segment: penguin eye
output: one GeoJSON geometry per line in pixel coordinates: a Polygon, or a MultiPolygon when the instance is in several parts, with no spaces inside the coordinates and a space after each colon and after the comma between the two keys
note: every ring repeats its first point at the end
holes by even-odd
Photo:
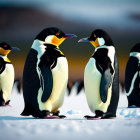
{"type": "Polygon", "coordinates": [[[60,39],[62,37],[60,35],[56,35],[56,37],[60,39]]]}
{"type": "Polygon", "coordinates": [[[2,47],[7,48],[7,45],[6,44],[2,47]]]}
{"type": "Polygon", "coordinates": [[[61,38],[61,36],[59,32],[57,32],[56,35],[57,38],[61,38]]]}
{"type": "Polygon", "coordinates": [[[61,32],[62,33],[57,32],[59,33],[56,33],[56,37],[60,39],[61,38],[65,37],[65,34],[61,32]]]}

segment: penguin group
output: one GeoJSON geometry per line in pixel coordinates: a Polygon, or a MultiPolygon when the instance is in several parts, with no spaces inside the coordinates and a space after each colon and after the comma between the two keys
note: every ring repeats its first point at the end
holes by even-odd
{"type": "MultiPolygon", "coordinates": [[[[61,30],[55,27],[50,27],[43,30],[36,36],[33,42],[25,62],[23,74],[23,94],[25,105],[24,109],[21,115],[26,116],[32,115],[32,116],[37,118],[54,119],[59,119],[67,117],[60,114],[60,109],[63,104],[68,81],[68,63],[66,58],[64,54],[59,47],[63,41],[70,38],[77,37],[76,35],[72,34],[66,34],[61,30]]],[[[118,105],[119,97],[119,67],[114,44],[111,38],[108,33],[101,29],[96,29],[91,33],[90,37],[82,38],[77,42],[87,42],[91,43],[95,50],[88,62],[85,68],[84,75],[84,85],[87,102],[91,112],[95,113],[95,116],[91,116],[87,115],[83,117],[89,120],[108,119],[115,118],[118,105]]],[[[127,64],[126,68],[125,77],[125,84],[126,94],[128,98],[128,102],[129,106],[135,105],[136,107],[140,107],[140,44],[136,44],[130,51],[130,57],[127,64]]],[[[7,57],[11,50],[18,50],[18,48],[12,47],[6,43],[2,42],[4,43],[0,43],[0,106],[4,106],[9,104],[10,95],[12,88],[14,80],[14,70],[13,66],[11,62],[7,57]]]]}

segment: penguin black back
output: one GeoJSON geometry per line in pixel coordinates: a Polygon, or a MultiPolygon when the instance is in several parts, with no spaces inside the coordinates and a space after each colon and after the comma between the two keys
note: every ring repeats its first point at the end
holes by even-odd
{"type": "Polygon", "coordinates": [[[116,111],[118,106],[119,96],[119,68],[118,61],[116,55],[114,57],[114,65],[115,71],[112,87],[112,95],[109,107],[108,108],[106,115],[113,114],[115,118],[116,116],[116,111]]]}
{"type": "Polygon", "coordinates": [[[39,77],[38,76],[36,70],[37,54],[37,52],[35,50],[31,49],[27,57],[26,62],[24,67],[23,78],[23,83],[24,95],[25,105],[25,109],[22,113],[21,115],[33,115],[34,117],[38,116],[43,117],[39,109],[39,104],[38,106],[37,99],[38,91],[40,87],[39,77]],[[29,94],[33,92],[35,94],[29,94]]]}

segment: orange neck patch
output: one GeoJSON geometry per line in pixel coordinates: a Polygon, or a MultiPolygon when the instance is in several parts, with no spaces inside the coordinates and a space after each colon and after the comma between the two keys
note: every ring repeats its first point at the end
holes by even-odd
{"type": "Polygon", "coordinates": [[[90,42],[95,48],[99,47],[99,45],[98,38],[94,41],[90,41],[90,42]]]}
{"type": "Polygon", "coordinates": [[[2,48],[0,48],[0,55],[1,55],[5,56],[9,54],[11,50],[5,50],[2,48]]]}
{"type": "Polygon", "coordinates": [[[52,44],[58,47],[59,47],[59,45],[66,39],[64,38],[60,38],[60,39],[55,36],[54,36],[51,41],[52,44]]]}

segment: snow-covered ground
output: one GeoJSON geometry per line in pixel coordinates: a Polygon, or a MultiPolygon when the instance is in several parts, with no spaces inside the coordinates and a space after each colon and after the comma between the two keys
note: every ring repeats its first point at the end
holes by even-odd
{"type": "Polygon", "coordinates": [[[86,100],[83,89],[77,97],[76,92],[76,87],[74,86],[72,90],[72,94],[68,97],[66,95],[64,103],[61,109],[61,114],[64,114],[68,117],[65,119],[50,120],[44,119],[36,119],[32,117],[25,117],[19,116],[24,107],[23,97],[22,94],[18,94],[16,89],[14,86],[11,98],[11,107],[0,107],[0,140],[32,140],[30,139],[39,140],[37,139],[45,140],[43,139],[50,140],[71,140],[69,139],[76,140],[78,139],[83,140],[88,140],[93,139],[102,140],[100,139],[107,140],[140,140],[140,108],[126,108],[128,103],[125,94],[121,94],[119,103],[119,107],[117,111],[117,119],[95,120],[85,120],[82,116],[89,114],[93,114],[89,109],[86,100]]]}

